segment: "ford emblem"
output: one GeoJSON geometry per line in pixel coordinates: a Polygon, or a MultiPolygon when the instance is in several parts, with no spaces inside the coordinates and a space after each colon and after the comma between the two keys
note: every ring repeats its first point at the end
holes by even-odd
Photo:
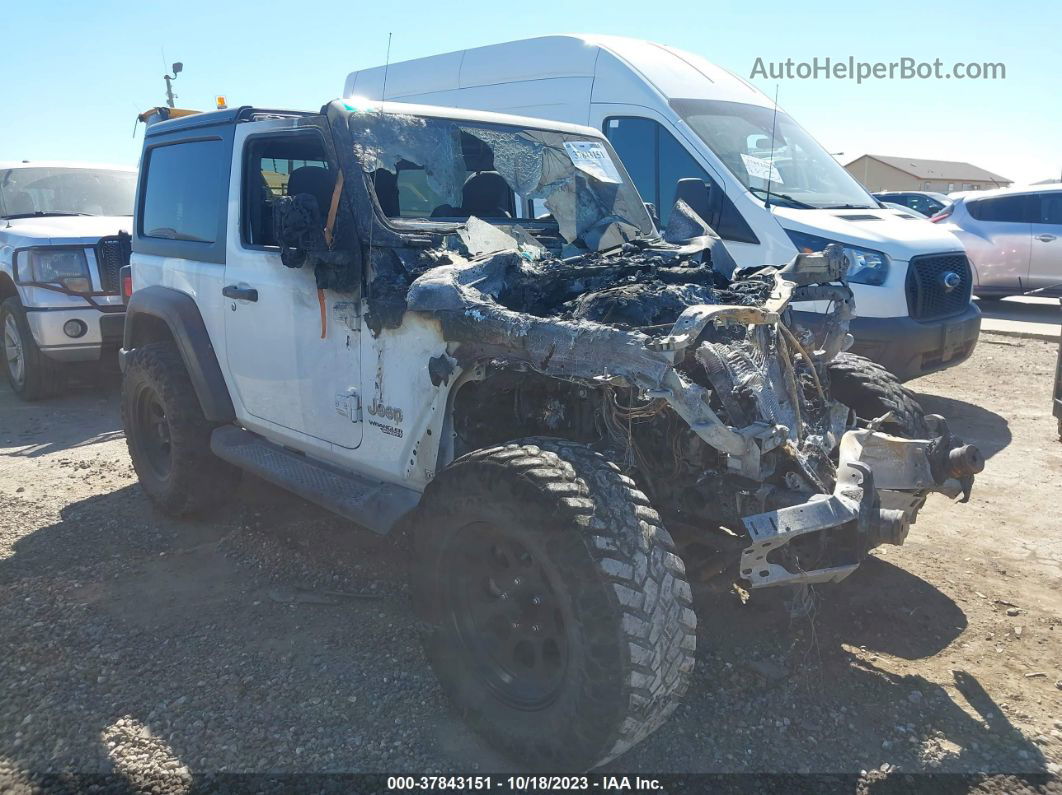
{"type": "Polygon", "coordinates": [[[941,284],[945,292],[949,293],[960,286],[962,280],[959,274],[953,271],[946,271],[940,275],[941,284]]]}

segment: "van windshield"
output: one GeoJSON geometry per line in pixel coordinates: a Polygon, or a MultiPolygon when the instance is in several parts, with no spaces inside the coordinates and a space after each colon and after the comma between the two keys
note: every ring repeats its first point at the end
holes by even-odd
{"type": "Polygon", "coordinates": [[[21,167],[0,171],[0,217],[9,218],[64,215],[129,216],[133,214],[136,173],[129,171],[60,167],[21,167]]]}
{"type": "Polygon", "coordinates": [[[759,198],[765,199],[769,189],[773,205],[814,208],[877,208],[877,204],[844,168],[788,115],[770,108],[735,102],[691,99],[674,99],[670,105],[744,186],[759,198]]]}
{"type": "Polygon", "coordinates": [[[349,120],[357,160],[370,177],[381,208],[389,218],[410,222],[467,222],[471,216],[500,227],[520,227],[536,237],[560,235],[566,245],[582,250],[605,250],[640,237],[655,236],[655,228],[629,176],[608,143],[599,138],[564,132],[395,114],[354,113],[349,120]]]}

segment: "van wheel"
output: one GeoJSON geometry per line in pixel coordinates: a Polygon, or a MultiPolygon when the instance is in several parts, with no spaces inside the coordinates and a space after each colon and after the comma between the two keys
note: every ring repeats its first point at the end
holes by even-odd
{"type": "Polygon", "coordinates": [[[458,459],[429,485],[414,525],[415,568],[413,587],[419,609],[430,626],[426,650],[445,691],[472,726],[497,747],[531,768],[556,770],[589,769],[618,756],[658,728],[677,706],[687,688],[694,665],[696,619],[683,564],[645,495],[615,465],[583,444],[537,438],[477,451],[458,459]]]}
{"type": "Polygon", "coordinates": [[[180,354],[171,342],[159,342],[137,348],[130,354],[122,383],[122,414],[129,453],[142,487],[155,504],[166,514],[183,515],[201,512],[217,505],[232,493],[239,481],[241,471],[213,455],[210,449],[210,436],[216,425],[209,422],[204,415],[180,354]]]}
{"type": "Polygon", "coordinates": [[[25,310],[17,297],[9,297],[0,306],[0,332],[3,344],[2,352],[7,379],[14,393],[25,401],[34,401],[53,395],[62,387],[62,365],[50,359],[39,350],[28,323],[25,310]]]}
{"type": "Polygon", "coordinates": [[[884,431],[906,438],[925,438],[928,433],[924,410],[913,396],[889,370],[864,357],[849,353],[839,353],[827,366],[831,394],[836,400],[853,410],[858,418],[869,421],[892,411],[895,419],[882,426],[884,431]]]}

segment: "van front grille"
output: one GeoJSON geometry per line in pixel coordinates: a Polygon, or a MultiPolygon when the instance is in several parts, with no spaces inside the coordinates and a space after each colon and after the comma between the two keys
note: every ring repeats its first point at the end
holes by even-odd
{"type": "Polygon", "coordinates": [[[909,264],[906,283],[906,291],[910,316],[917,320],[927,320],[945,317],[962,312],[970,302],[972,290],[972,273],[967,257],[961,253],[939,255],[925,255],[912,258],[909,264]]]}

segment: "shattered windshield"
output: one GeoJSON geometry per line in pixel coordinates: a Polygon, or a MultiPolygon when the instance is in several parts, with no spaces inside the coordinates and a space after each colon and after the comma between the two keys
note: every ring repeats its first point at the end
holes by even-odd
{"type": "Polygon", "coordinates": [[[656,235],[653,224],[633,184],[611,147],[599,138],[570,133],[394,114],[356,113],[349,118],[356,159],[370,176],[381,208],[389,218],[410,221],[464,222],[473,216],[497,226],[520,227],[538,238],[559,234],[565,243],[580,250],[601,251],[634,239],[656,235]]]}
{"type": "Polygon", "coordinates": [[[119,216],[132,215],[137,173],[130,171],[60,167],[23,167],[0,171],[0,218],[57,215],[76,215],[119,216]]]}

